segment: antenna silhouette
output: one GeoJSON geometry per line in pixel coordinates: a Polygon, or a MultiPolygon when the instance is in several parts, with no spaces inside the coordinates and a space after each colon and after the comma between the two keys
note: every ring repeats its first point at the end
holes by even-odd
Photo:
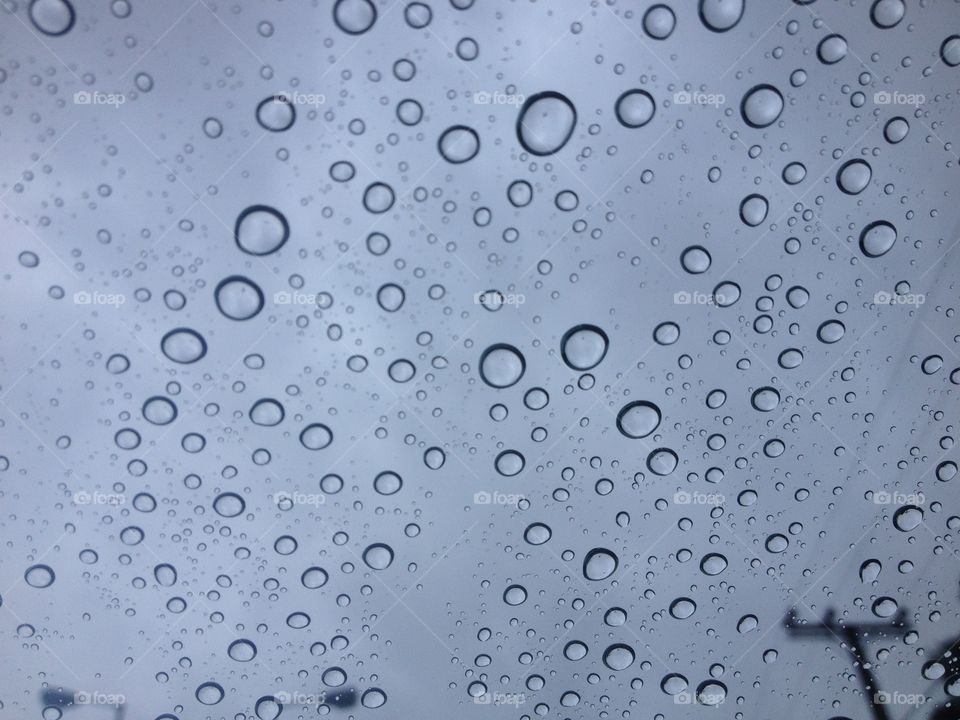
{"type": "Polygon", "coordinates": [[[877,681],[866,658],[864,643],[872,632],[881,633],[886,631],[908,627],[905,611],[901,608],[891,622],[841,623],[836,621],[833,609],[828,609],[823,620],[807,623],[797,622],[795,607],[783,623],[789,634],[800,639],[807,638],[840,638],[852,655],[871,710],[875,720],[891,720],[886,705],[878,701],[877,696],[881,694],[877,681]]]}

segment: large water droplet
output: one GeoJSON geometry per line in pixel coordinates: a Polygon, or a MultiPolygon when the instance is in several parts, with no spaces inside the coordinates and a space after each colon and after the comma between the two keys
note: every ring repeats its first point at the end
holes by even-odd
{"type": "Polygon", "coordinates": [[[207,351],[206,342],[200,334],[194,330],[187,328],[177,328],[164,335],[161,341],[161,349],[164,355],[172,361],[182,364],[191,364],[203,358],[207,351]]]}
{"type": "Polygon", "coordinates": [[[583,561],[583,574],[588,580],[595,581],[601,581],[611,576],[617,569],[619,562],[617,556],[610,550],[603,548],[594,548],[588,552],[583,561]]]}
{"type": "Polygon", "coordinates": [[[700,0],[699,7],[699,16],[705,27],[714,32],[725,32],[735,27],[743,15],[745,0],[700,0]]]}
{"type": "Polygon", "coordinates": [[[237,246],[246,254],[261,256],[270,254],[278,250],[285,244],[289,237],[290,230],[285,216],[274,208],[264,205],[254,205],[248,207],[241,212],[235,224],[234,235],[237,246]]]}
{"type": "Polygon", "coordinates": [[[480,374],[485,383],[492,387],[500,389],[509,387],[517,383],[523,375],[526,367],[525,359],[518,349],[511,345],[501,343],[488,347],[480,357],[480,374]]]}
{"type": "Polygon", "coordinates": [[[534,155],[544,156],[556,153],[568,142],[575,128],[577,115],[574,105],[568,98],[558,92],[546,91],[527,98],[519,113],[516,130],[519,141],[523,148],[534,155]]]}
{"type": "Polygon", "coordinates": [[[604,358],[608,349],[609,342],[606,333],[596,326],[583,324],[573,327],[565,333],[561,341],[561,355],[568,366],[575,370],[586,371],[596,367],[604,358]]]}
{"type": "Polygon", "coordinates": [[[646,437],[655,431],[661,422],[661,413],[658,406],[648,401],[634,401],[624,406],[618,414],[616,422],[621,433],[627,437],[635,439],[646,437]]]}
{"type": "Polygon", "coordinates": [[[783,96],[777,88],[769,84],[758,84],[745,93],[741,102],[741,114],[746,123],[750,126],[758,129],[767,127],[775,123],[782,113],[784,106],[783,96]]]}
{"type": "Polygon", "coordinates": [[[890,223],[882,220],[873,222],[866,226],[861,233],[859,242],[862,253],[870,258],[881,257],[892,249],[897,239],[897,229],[890,223]]]}
{"type": "Polygon", "coordinates": [[[250,319],[257,315],[262,309],[264,304],[264,296],[258,285],[248,278],[237,275],[226,277],[217,286],[214,294],[217,307],[224,316],[233,320],[242,321],[250,319]]]}

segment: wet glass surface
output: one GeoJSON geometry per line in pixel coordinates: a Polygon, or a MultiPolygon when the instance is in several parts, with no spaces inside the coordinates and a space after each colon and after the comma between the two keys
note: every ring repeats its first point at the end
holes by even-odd
{"type": "Polygon", "coordinates": [[[954,719],[960,716],[957,449],[960,371],[958,304],[960,4],[954,0],[695,0],[647,1],[308,0],[4,0],[0,5],[0,269],[0,540],[0,718],[268,719],[321,717],[954,719]]]}

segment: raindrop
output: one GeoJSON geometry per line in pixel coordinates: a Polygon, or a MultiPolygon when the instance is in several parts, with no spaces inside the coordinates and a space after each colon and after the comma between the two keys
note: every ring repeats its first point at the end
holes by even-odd
{"type": "Polygon", "coordinates": [[[546,91],[534,95],[526,99],[519,113],[516,130],[519,142],[526,151],[538,156],[544,156],[554,154],[564,147],[573,133],[577,119],[577,114],[573,104],[568,98],[558,92],[546,91]]]}

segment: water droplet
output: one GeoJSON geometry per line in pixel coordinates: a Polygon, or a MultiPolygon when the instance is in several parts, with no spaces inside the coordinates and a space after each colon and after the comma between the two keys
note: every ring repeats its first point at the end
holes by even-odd
{"type": "Polygon", "coordinates": [[[195,693],[196,698],[201,704],[208,705],[216,705],[224,698],[224,689],[218,684],[212,681],[201,684],[197,689],[195,693]]]}
{"type": "Polygon", "coordinates": [[[833,320],[822,322],[817,331],[817,336],[820,341],[826,344],[832,344],[838,342],[845,334],[845,325],[839,321],[833,320]]]}
{"type": "Polygon", "coordinates": [[[661,422],[661,413],[658,406],[648,401],[634,401],[624,406],[620,411],[616,420],[618,428],[623,435],[629,438],[637,439],[646,437],[655,431],[661,422]]]}
{"type": "Polygon", "coordinates": [[[55,580],[55,573],[49,566],[42,564],[35,564],[27,569],[24,574],[24,579],[29,586],[39,589],[43,589],[52,585],[55,580]]]}
{"type": "Polygon", "coordinates": [[[538,156],[553,155],[565,146],[574,131],[577,119],[577,114],[573,104],[566,96],[554,91],[546,91],[534,95],[526,99],[519,113],[516,131],[519,142],[526,151],[538,156]]]}
{"type": "Polygon", "coordinates": [[[257,654],[257,649],[254,643],[245,639],[240,639],[232,642],[228,648],[228,656],[233,660],[239,662],[248,662],[254,659],[257,654]]]}
{"type": "Polygon", "coordinates": [[[526,529],[524,533],[524,538],[527,543],[535,546],[544,544],[550,540],[552,533],[550,528],[546,525],[542,523],[531,523],[526,529]]]}
{"type": "Polygon", "coordinates": [[[716,576],[723,572],[727,567],[727,560],[723,555],[715,553],[710,553],[703,557],[700,564],[700,568],[703,573],[709,576],[716,576]]]}
{"type": "Polygon", "coordinates": [[[333,18],[336,25],[341,31],[353,35],[359,35],[369,30],[377,20],[377,11],[374,3],[369,0],[336,0],[333,9],[333,18]]]}
{"type": "Polygon", "coordinates": [[[501,343],[488,347],[480,357],[480,375],[484,382],[489,386],[500,389],[510,387],[518,382],[524,374],[526,364],[523,356],[518,349],[511,345],[501,343]]]}
{"type": "Polygon", "coordinates": [[[659,448],[651,452],[648,456],[646,461],[647,467],[653,474],[660,476],[666,476],[671,474],[676,468],[678,464],[678,456],[674,451],[668,448],[659,448]]]}
{"type": "Polygon", "coordinates": [[[277,251],[287,242],[290,232],[289,226],[284,215],[274,208],[264,205],[254,205],[248,207],[241,212],[236,221],[234,231],[235,242],[240,249],[247,254],[259,256],[267,255],[277,251]]]}
{"type": "Polygon", "coordinates": [[[503,594],[503,599],[506,604],[512,606],[518,606],[527,600],[527,591],[523,586],[516,584],[508,586],[503,594]]]}
{"type": "Polygon", "coordinates": [[[393,550],[388,545],[381,543],[376,543],[368,546],[363,553],[363,560],[371,569],[378,570],[384,570],[392,564],[394,557],[393,550]]]}
{"type": "Polygon", "coordinates": [[[444,130],[438,141],[438,149],[442,157],[450,163],[459,164],[467,162],[475,157],[480,149],[480,138],[474,129],[462,125],[456,125],[444,130]]]}
{"type": "Polygon", "coordinates": [[[865,161],[857,159],[845,162],[838,171],[836,177],[836,181],[839,188],[845,193],[849,195],[856,195],[863,191],[869,184],[872,174],[872,170],[870,165],[865,161]]]}
{"type": "Polygon", "coordinates": [[[746,123],[751,127],[759,129],[766,128],[778,120],[784,108],[784,100],[780,91],[771,84],[758,84],[745,93],[741,102],[741,114],[746,123]]]}
{"type": "Polygon", "coordinates": [[[897,239],[897,229],[890,223],[882,220],[873,222],[866,226],[861,233],[859,242],[862,253],[870,258],[881,257],[892,249],[897,239]]]}
{"type": "Polygon", "coordinates": [[[306,449],[314,451],[323,449],[329,446],[333,440],[333,433],[326,425],[319,423],[315,423],[309,425],[302,430],[299,437],[301,443],[306,449]]]}
{"type": "Polygon", "coordinates": [[[745,0],[699,0],[699,16],[705,27],[714,32],[725,32],[735,27],[742,17],[744,12],[745,0]]]}
{"type": "Polygon", "coordinates": [[[627,645],[618,643],[609,646],[604,652],[602,660],[605,665],[612,670],[617,671],[621,671],[631,666],[635,660],[635,652],[627,645]]]}
{"type": "Polygon", "coordinates": [[[201,335],[194,330],[187,328],[177,328],[164,335],[161,341],[161,349],[164,355],[172,361],[182,364],[190,364],[198,361],[204,357],[207,351],[206,342],[201,335]]]}
{"type": "Polygon", "coordinates": [[[256,108],[256,118],[261,127],[270,132],[283,132],[291,128],[296,119],[296,109],[290,98],[285,95],[278,94],[263,99],[256,108]]]}
{"type": "Polygon", "coordinates": [[[575,370],[586,371],[596,367],[604,358],[608,349],[609,342],[606,333],[596,326],[583,324],[573,327],[565,333],[561,341],[561,352],[563,359],[568,366],[575,370]]]}
{"type": "Polygon", "coordinates": [[[615,104],[615,111],[618,121],[627,128],[641,128],[650,122],[654,116],[656,108],[655,102],[648,91],[641,89],[631,89],[621,94],[615,104]]]}
{"type": "Polygon", "coordinates": [[[495,468],[497,472],[506,477],[512,477],[518,474],[524,469],[525,463],[524,456],[519,452],[514,450],[505,450],[500,453],[495,460],[495,468]]]}
{"type": "Polygon", "coordinates": [[[212,504],[215,512],[223,517],[232,518],[240,515],[245,510],[245,502],[237,493],[226,492],[217,496],[212,504]]]}
{"type": "Polygon", "coordinates": [[[691,598],[681,597],[674,600],[671,604],[669,610],[670,615],[677,619],[684,620],[692,616],[696,610],[696,604],[691,598]]]}
{"type": "Polygon", "coordinates": [[[647,35],[656,40],[665,40],[671,35],[676,25],[676,18],[672,9],[666,5],[662,4],[658,4],[650,7],[645,13],[643,19],[643,28],[647,35]]]}
{"type": "Polygon", "coordinates": [[[611,551],[604,548],[594,548],[588,552],[583,561],[583,574],[586,579],[593,581],[601,581],[611,576],[617,569],[619,562],[617,556],[611,551]]]}
{"type": "MultiPolygon", "coordinates": [[[[29,16],[35,27],[42,33],[49,36],[61,36],[70,31],[75,22],[75,12],[71,3],[67,0],[32,0],[29,7],[29,16]]],[[[6,8],[7,12],[14,12],[15,6],[6,8]]]]}
{"type": "Polygon", "coordinates": [[[224,316],[233,320],[243,321],[253,318],[262,310],[264,303],[264,297],[260,288],[251,280],[242,276],[234,275],[226,278],[217,285],[214,295],[217,307],[224,316]]]}
{"type": "Polygon", "coordinates": [[[915,505],[905,505],[897,510],[893,517],[894,526],[901,532],[910,532],[917,528],[923,522],[924,512],[921,508],[915,505]]]}

